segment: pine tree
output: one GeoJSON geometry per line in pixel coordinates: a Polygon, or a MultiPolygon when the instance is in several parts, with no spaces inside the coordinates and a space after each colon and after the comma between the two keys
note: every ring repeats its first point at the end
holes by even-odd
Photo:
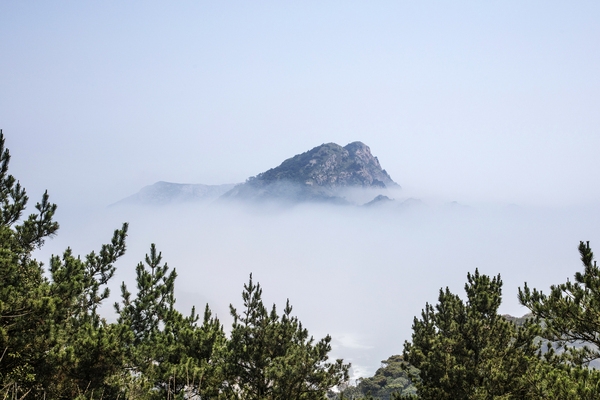
{"type": "Polygon", "coordinates": [[[32,391],[39,373],[37,366],[42,360],[42,355],[47,345],[42,336],[48,331],[44,323],[49,308],[47,301],[49,294],[49,284],[43,275],[42,264],[31,258],[31,252],[42,245],[45,238],[54,235],[58,228],[58,224],[52,220],[57,206],[50,203],[48,194],[44,193],[41,202],[36,205],[37,214],[32,214],[24,221],[20,222],[28,201],[25,190],[13,176],[8,174],[10,158],[9,150],[5,148],[5,137],[0,129],[0,277],[0,355],[0,389],[4,395],[21,396],[32,391]]]}
{"type": "Polygon", "coordinates": [[[569,399],[600,399],[600,372],[593,368],[588,368],[589,363],[600,358],[600,270],[597,266],[589,243],[580,242],[578,248],[584,268],[583,272],[576,272],[574,282],[569,281],[565,283],[551,286],[549,296],[536,289],[530,289],[526,282],[523,289],[519,288],[519,301],[530,310],[542,328],[541,336],[548,341],[548,348],[544,358],[547,362],[539,367],[535,374],[530,374],[532,386],[544,396],[569,399]]]}
{"type": "Polygon", "coordinates": [[[115,263],[125,252],[125,241],[128,225],[124,224],[121,230],[115,230],[111,243],[103,245],[98,253],[92,252],[82,259],[73,255],[71,249],[67,249],[61,257],[53,256],[50,261],[50,303],[52,307],[49,337],[50,348],[45,355],[43,368],[47,373],[44,380],[38,379],[44,386],[48,396],[69,399],[83,394],[87,398],[107,396],[114,393],[116,389],[108,387],[106,380],[122,368],[123,352],[119,343],[122,333],[117,326],[108,323],[98,314],[98,308],[110,293],[107,285],[115,271],[115,263]]]}
{"type": "Polygon", "coordinates": [[[528,370],[531,363],[537,359],[538,346],[534,343],[535,327],[530,325],[520,329],[497,313],[501,302],[501,292],[502,282],[499,275],[491,279],[476,270],[473,275],[467,274],[468,281],[465,287],[468,302],[464,303],[457,295],[451,293],[448,288],[440,291],[437,306],[426,304],[420,319],[414,318],[412,343],[405,342],[404,359],[419,370],[419,376],[413,379],[420,399],[455,399],[524,398],[527,389],[521,378],[528,370]]]}
{"type": "Polygon", "coordinates": [[[0,277],[0,390],[4,397],[61,398],[74,398],[81,395],[92,397],[104,394],[105,384],[104,379],[118,368],[118,347],[112,337],[113,333],[108,324],[97,314],[97,308],[109,293],[106,285],[114,272],[114,262],[124,253],[127,225],[116,231],[111,244],[104,245],[99,254],[91,253],[83,261],[67,249],[62,258],[52,257],[49,270],[50,279],[45,277],[42,263],[32,258],[32,252],[44,245],[44,240],[56,234],[59,224],[52,220],[57,206],[50,203],[48,193],[44,193],[41,202],[35,205],[37,212],[22,219],[28,200],[27,194],[14,177],[8,174],[9,152],[5,147],[4,137],[0,129],[0,277]]]}
{"type": "Polygon", "coordinates": [[[291,315],[292,309],[288,300],[281,316],[277,314],[275,304],[269,312],[263,304],[260,284],[254,284],[251,276],[242,294],[244,308],[241,314],[231,305],[230,309],[234,320],[227,348],[225,393],[229,398],[250,400],[323,399],[330,388],[347,381],[349,364],[343,364],[342,359],[332,363],[327,362],[331,348],[329,336],[315,342],[297,318],[291,315]]]}
{"type": "Polygon", "coordinates": [[[580,241],[579,250],[584,268],[584,273],[576,272],[574,283],[569,280],[565,283],[551,286],[549,296],[536,289],[531,290],[526,282],[523,289],[519,288],[519,299],[522,305],[526,306],[539,319],[544,321],[543,336],[548,340],[563,348],[571,349],[570,354],[574,363],[584,365],[600,357],[600,270],[593,259],[593,253],[589,246],[589,241],[585,244],[580,241]],[[576,348],[568,346],[575,344],[588,344],[588,346],[576,348]]]}
{"type": "Polygon", "coordinates": [[[149,255],[145,255],[145,265],[140,262],[136,268],[137,295],[134,299],[123,282],[122,287],[122,305],[114,304],[119,316],[119,325],[129,332],[128,339],[124,340],[127,357],[125,374],[121,376],[121,385],[126,387],[126,395],[130,398],[174,398],[179,395],[199,395],[205,398],[218,395],[222,379],[219,376],[219,369],[216,358],[217,349],[222,346],[225,339],[219,320],[211,316],[210,309],[206,306],[202,325],[198,326],[199,317],[193,308],[189,317],[184,317],[175,307],[174,284],[177,275],[175,270],[170,271],[166,263],[161,266],[162,256],[152,243],[149,255]]]}

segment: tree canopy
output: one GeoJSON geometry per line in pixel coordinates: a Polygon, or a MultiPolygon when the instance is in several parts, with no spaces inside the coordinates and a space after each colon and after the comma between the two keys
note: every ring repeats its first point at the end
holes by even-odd
{"type": "Polygon", "coordinates": [[[413,379],[420,399],[437,399],[522,398],[526,390],[522,383],[521,378],[528,370],[530,359],[536,355],[537,347],[533,341],[533,331],[527,328],[518,328],[497,313],[501,302],[502,286],[500,275],[492,278],[481,274],[476,270],[474,274],[468,274],[465,289],[468,301],[465,302],[447,288],[439,292],[438,303],[434,306],[427,304],[419,319],[415,317],[413,324],[412,342],[405,342],[404,359],[419,370],[418,378],[413,379]]]}
{"type": "Polygon", "coordinates": [[[331,349],[331,339],[329,335],[318,341],[314,340],[296,317],[291,315],[292,308],[288,300],[281,316],[277,313],[275,304],[269,312],[262,302],[262,290],[259,284],[254,284],[251,274],[249,281],[245,286],[242,295],[244,307],[241,313],[231,305],[231,314],[234,319],[230,340],[227,347],[226,364],[227,368],[226,381],[227,394],[233,398],[250,400],[283,399],[313,400],[323,399],[330,388],[345,382],[348,378],[349,364],[345,364],[339,359],[332,363],[328,362],[328,354],[331,349]]]}
{"type": "Polygon", "coordinates": [[[578,249],[584,269],[583,272],[576,271],[573,282],[568,280],[564,283],[551,286],[548,295],[536,289],[530,289],[526,282],[523,289],[519,288],[519,301],[530,310],[541,330],[540,335],[548,343],[544,358],[548,362],[537,367],[537,381],[533,382],[538,392],[545,396],[554,396],[567,399],[600,399],[600,371],[590,367],[590,363],[600,358],[599,346],[600,340],[600,271],[596,264],[589,242],[580,242],[578,249]]]}
{"type": "Polygon", "coordinates": [[[549,296],[536,289],[532,289],[525,283],[524,288],[519,290],[519,301],[525,306],[539,319],[544,322],[543,334],[544,338],[569,351],[573,361],[578,364],[588,364],[592,361],[600,358],[600,294],[600,270],[593,259],[593,253],[588,243],[580,242],[579,251],[584,268],[583,272],[575,272],[574,281],[568,280],[564,283],[551,286],[549,296]]]}

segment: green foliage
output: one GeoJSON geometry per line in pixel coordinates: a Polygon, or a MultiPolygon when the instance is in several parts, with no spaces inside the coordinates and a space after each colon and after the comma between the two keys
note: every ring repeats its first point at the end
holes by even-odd
{"type": "Polygon", "coordinates": [[[455,399],[522,398],[528,392],[521,378],[528,371],[529,367],[536,358],[538,345],[534,345],[535,327],[529,323],[525,328],[518,328],[497,313],[501,300],[501,292],[502,282],[499,275],[491,279],[476,270],[474,275],[468,274],[465,289],[467,296],[467,303],[463,302],[458,296],[451,293],[448,288],[440,291],[437,306],[427,304],[420,319],[415,318],[413,325],[412,343],[405,342],[404,359],[420,370],[418,379],[414,380],[420,399],[455,399]]]}
{"type": "Polygon", "coordinates": [[[88,393],[90,397],[94,397],[93,392],[101,396],[113,392],[106,386],[105,379],[120,369],[123,357],[118,341],[120,333],[116,327],[109,324],[99,316],[97,310],[102,301],[110,295],[106,285],[115,272],[114,262],[125,253],[125,240],[128,227],[125,223],[122,229],[116,230],[110,244],[103,245],[99,253],[92,252],[83,260],[79,257],[74,257],[71,250],[67,248],[62,257],[55,256],[51,258],[49,271],[51,277],[48,302],[51,307],[48,342],[49,348],[44,357],[44,365],[40,368],[46,373],[38,378],[47,396],[66,398],[73,398],[82,393],[88,393]]]}
{"type": "Polygon", "coordinates": [[[575,281],[551,286],[549,296],[536,289],[530,289],[526,283],[523,289],[519,288],[519,299],[522,304],[530,309],[532,314],[542,327],[541,336],[548,341],[549,347],[545,357],[546,363],[539,365],[534,374],[530,374],[532,385],[541,396],[568,399],[600,399],[600,371],[588,368],[589,363],[600,358],[598,348],[600,341],[598,334],[600,330],[600,270],[597,266],[588,242],[580,242],[579,250],[585,271],[575,273],[575,281]]]}
{"type": "Polygon", "coordinates": [[[62,258],[53,255],[50,264],[50,280],[44,276],[42,264],[31,258],[32,251],[42,246],[45,239],[54,235],[58,229],[58,224],[52,220],[57,206],[50,203],[48,194],[44,193],[41,202],[35,206],[37,211],[22,221],[22,214],[26,208],[28,197],[16,179],[7,173],[10,156],[4,145],[4,137],[0,131],[0,277],[0,392],[4,397],[73,398],[86,393],[89,397],[108,392],[103,380],[119,366],[119,348],[113,339],[114,331],[97,315],[97,308],[110,292],[104,287],[114,272],[113,263],[124,253],[127,225],[115,232],[112,243],[103,246],[99,254],[91,253],[83,261],[67,249],[62,258]]]}
{"type": "Polygon", "coordinates": [[[600,373],[596,370],[578,366],[574,366],[562,362],[562,357],[557,357],[551,352],[550,352],[537,362],[533,363],[527,374],[523,375],[523,381],[527,388],[526,399],[553,399],[576,400],[592,400],[600,398],[600,373]]]}
{"type": "Polygon", "coordinates": [[[220,386],[218,374],[219,369],[214,358],[214,350],[224,344],[224,334],[218,319],[212,318],[210,309],[206,306],[202,325],[198,326],[199,317],[193,309],[187,318],[174,308],[175,301],[174,290],[176,275],[175,269],[170,272],[166,263],[161,265],[162,255],[156,251],[156,247],[152,243],[149,255],[145,259],[146,266],[140,262],[136,268],[137,278],[137,295],[133,300],[125,284],[122,285],[122,305],[114,304],[119,316],[119,324],[128,334],[123,336],[123,344],[126,349],[126,370],[121,377],[127,398],[174,398],[181,395],[194,395],[205,396],[218,394],[220,386]]]}
{"type": "Polygon", "coordinates": [[[392,393],[403,394],[414,394],[416,390],[411,381],[410,375],[415,376],[418,372],[415,368],[406,363],[401,355],[395,355],[390,357],[386,360],[382,361],[382,367],[378,369],[373,377],[360,379],[357,388],[365,395],[370,394],[375,398],[385,400],[390,400],[392,393]]]}
{"type": "Polygon", "coordinates": [[[342,386],[339,394],[331,392],[327,396],[332,399],[375,399],[388,400],[400,395],[411,395],[416,393],[416,389],[412,383],[410,376],[417,376],[418,370],[406,363],[401,355],[394,355],[382,361],[382,366],[378,369],[373,377],[363,378],[359,378],[357,386],[342,386]]]}
{"type": "Polygon", "coordinates": [[[42,352],[48,349],[47,341],[43,339],[48,333],[46,314],[51,309],[48,303],[49,291],[49,282],[44,278],[41,264],[31,259],[31,252],[42,245],[44,238],[53,235],[58,228],[58,224],[51,221],[56,208],[49,200],[46,192],[42,198],[42,202],[36,205],[37,214],[31,214],[26,220],[19,223],[28,201],[27,194],[14,177],[7,173],[11,154],[5,147],[5,139],[0,129],[0,277],[0,354],[0,389],[5,396],[11,393],[17,396],[33,391],[37,377],[36,366],[43,361],[42,352]]]}
{"type": "Polygon", "coordinates": [[[584,273],[579,272],[575,273],[575,281],[551,286],[549,296],[535,289],[531,290],[526,283],[523,289],[519,289],[519,299],[522,304],[530,309],[537,319],[544,322],[543,337],[561,347],[567,350],[572,362],[579,365],[586,364],[600,357],[600,353],[598,349],[600,345],[600,298],[600,270],[593,259],[593,253],[588,244],[580,242],[579,250],[584,267],[584,273]],[[571,346],[586,344],[588,346],[571,346]]]}
{"type": "Polygon", "coordinates": [[[333,363],[327,362],[331,339],[329,335],[317,342],[308,333],[296,317],[291,316],[292,308],[288,301],[282,315],[277,314],[275,304],[269,313],[262,301],[262,290],[259,284],[254,285],[252,275],[242,294],[244,309],[241,314],[231,305],[231,313],[234,319],[230,339],[227,346],[225,392],[230,399],[258,399],[324,399],[328,389],[347,380],[349,365],[339,360],[333,363]]]}

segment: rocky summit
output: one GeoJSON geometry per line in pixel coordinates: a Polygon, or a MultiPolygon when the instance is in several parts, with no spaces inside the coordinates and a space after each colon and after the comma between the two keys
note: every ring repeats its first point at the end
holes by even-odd
{"type": "Polygon", "coordinates": [[[334,143],[323,144],[308,151],[285,160],[282,164],[250,178],[246,182],[235,187],[224,195],[223,198],[244,199],[281,199],[298,201],[311,200],[321,201],[346,202],[342,194],[345,189],[359,188],[370,189],[400,188],[381,166],[377,158],[372,155],[368,146],[361,142],[353,142],[343,147],[334,143]]]}

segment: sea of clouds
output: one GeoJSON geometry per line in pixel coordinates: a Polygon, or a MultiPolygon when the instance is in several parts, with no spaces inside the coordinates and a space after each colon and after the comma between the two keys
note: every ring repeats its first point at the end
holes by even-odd
{"type": "MultiPolygon", "coordinates": [[[[490,276],[500,273],[504,282],[503,303],[500,312],[520,316],[528,312],[517,302],[517,288],[527,282],[531,287],[547,290],[550,285],[563,282],[581,268],[577,248],[580,240],[590,240],[592,247],[600,248],[600,206],[561,207],[523,207],[516,205],[483,204],[469,205],[430,199],[412,200],[394,192],[386,194],[397,201],[372,207],[348,206],[329,204],[245,204],[238,202],[176,203],[165,206],[147,206],[129,205],[82,211],[59,210],[57,218],[62,225],[58,236],[50,240],[36,255],[42,262],[70,246],[78,254],[85,254],[110,240],[112,231],[128,221],[130,225],[127,254],[118,262],[116,275],[110,284],[111,296],[102,309],[108,320],[115,320],[112,304],[120,299],[120,284],[124,281],[132,292],[135,288],[135,267],[149,250],[150,244],[155,243],[169,266],[177,269],[176,293],[178,309],[187,314],[193,305],[201,312],[207,302],[228,330],[232,320],[229,314],[229,304],[242,308],[241,292],[250,275],[263,286],[263,298],[269,308],[274,302],[281,311],[289,298],[294,313],[317,340],[329,333],[333,339],[332,357],[352,362],[354,378],[371,375],[389,355],[402,353],[404,340],[410,340],[413,317],[419,316],[426,302],[436,303],[439,289],[446,286],[463,297],[467,273],[477,269],[490,276]]],[[[359,205],[373,194],[355,194],[359,205]]]]}

